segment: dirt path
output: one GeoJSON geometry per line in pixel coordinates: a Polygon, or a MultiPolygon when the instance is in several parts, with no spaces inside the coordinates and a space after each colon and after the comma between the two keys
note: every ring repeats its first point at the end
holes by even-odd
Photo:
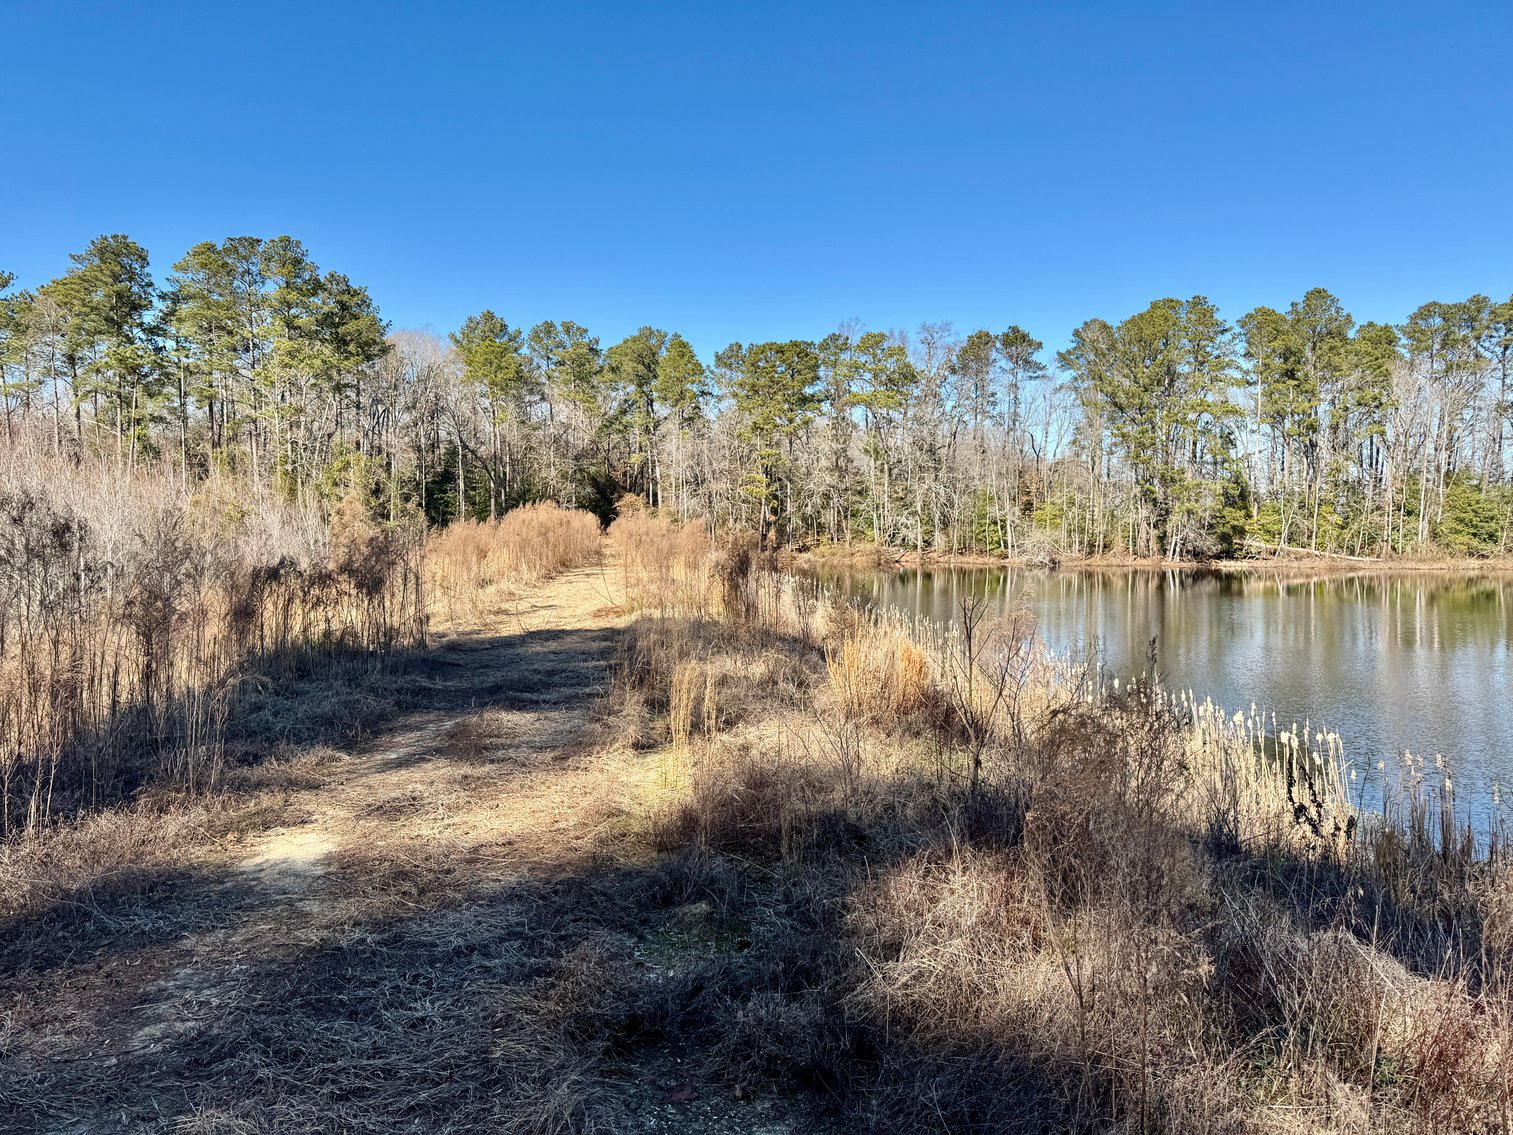
{"type": "Polygon", "coordinates": [[[520,872],[564,843],[593,837],[605,802],[624,795],[623,763],[585,759],[573,749],[584,740],[608,683],[619,623],[598,570],[582,570],[552,582],[511,611],[503,636],[481,631],[443,646],[434,702],[454,712],[414,719],[336,764],[328,782],[295,794],[286,807],[298,820],[260,833],[231,867],[229,887],[244,891],[239,918],[210,932],[187,934],[174,945],[180,960],[145,991],[131,1018],[115,1022],[116,1038],[129,1032],[128,1052],[145,1054],[197,1029],[233,994],[238,976],[249,964],[326,941],[389,900],[383,873],[437,860],[470,866],[484,877],[520,872]]]}
{"type": "MultiPolygon", "coordinates": [[[[625,618],[614,608],[604,572],[594,569],[567,574],[525,597],[503,623],[438,646],[414,676],[419,711],[322,766],[310,784],[290,790],[260,832],[230,832],[122,908],[91,900],[67,956],[39,957],[0,1022],[0,1129],[49,1131],[548,1130],[581,1127],[590,1111],[647,1129],[726,1130],[725,1106],[710,1108],[679,1078],[676,1054],[650,1052],[619,1064],[618,1083],[574,1082],[596,1059],[593,1022],[638,968],[636,893],[646,882],[627,862],[628,841],[662,775],[658,758],[618,746],[605,704],[625,618]]],[[[46,918],[10,935],[49,934],[46,918]]]]}

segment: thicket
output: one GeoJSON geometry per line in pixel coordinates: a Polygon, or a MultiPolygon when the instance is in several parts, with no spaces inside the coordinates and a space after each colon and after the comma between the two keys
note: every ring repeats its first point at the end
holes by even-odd
{"type": "Polygon", "coordinates": [[[190,488],[173,474],[79,454],[55,457],[46,445],[19,439],[0,455],[0,830],[8,836],[89,807],[109,804],[152,782],[201,792],[215,787],[224,762],[228,722],[242,697],[258,684],[342,660],[377,667],[424,635],[419,538],[415,531],[373,523],[362,500],[344,499],[329,521],[231,477],[216,476],[190,488]]]}

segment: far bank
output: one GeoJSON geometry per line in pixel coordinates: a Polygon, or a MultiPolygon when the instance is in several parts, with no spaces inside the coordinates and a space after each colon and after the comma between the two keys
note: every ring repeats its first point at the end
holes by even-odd
{"type": "Polygon", "coordinates": [[[1513,557],[1394,556],[1368,557],[1290,549],[1281,553],[1242,559],[1169,559],[1143,558],[1125,554],[1079,555],[1003,555],[979,552],[920,551],[858,542],[851,544],[829,544],[781,551],[777,554],[782,565],[799,568],[823,566],[879,570],[973,569],[1012,568],[1063,571],[1198,571],[1338,577],[1356,575],[1424,572],[1475,575],[1513,574],[1513,557]]]}

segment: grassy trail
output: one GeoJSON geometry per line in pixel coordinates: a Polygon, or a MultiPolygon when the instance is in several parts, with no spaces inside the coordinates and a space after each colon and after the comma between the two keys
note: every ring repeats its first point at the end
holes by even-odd
{"type": "MultiPolygon", "coordinates": [[[[0,1127],[8,1131],[517,1130],[583,1126],[581,1098],[599,1089],[572,1081],[573,1018],[598,1012],[593,976],[606,934],[631,943],[636,916],[604,878],[627,851],[635,801],[656,790],[656,760],[611,743],[601,713],[624,623],[599,568],[575,571],[523,596],[503,624],[449,640],[424,660],[418,709],[358,746],[304,771],[274,800],[220,825],[150,877],[98,880],[32,916],[1,923],[0,1127]],[[576,982],[586,1003],[563,1003],[576,982]]],[[[685,1131],[716,1120],[662,1054],[630,1054],[611,1085],[618,1114],[666,1115],[685,1131]]]]}

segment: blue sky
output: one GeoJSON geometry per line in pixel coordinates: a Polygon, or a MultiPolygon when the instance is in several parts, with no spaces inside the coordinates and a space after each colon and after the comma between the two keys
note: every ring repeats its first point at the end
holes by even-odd
{"type": "Polygon", "coordinates": [[[1424,299],[1513,292],[1513,6],[1505,3],[621,4],[89,4],[18,0],[0,6],[6,122],[0,149],[0,261],[30,286],[67,269],[66,255],[100,232],[126,231],[150,248],[160,277],[191,242],[243,233],[299,236],[319,262],[367,285],[395,327],[432,325],[443,332],[486,305],[518,324],[574,318],[611,342],[646,322],[685,334],[706,357],[728,341],[821,336],[849,317],[879,330],[950,318],[962,330],[1020,323],[1055,347],[1087,316],[1122,317],[1161,295],[1208,294],[1232,320],[1259,302],[1282,306],[1311,285],[1332,287],[1359,318],[1399,319],[1424,299]]]}

